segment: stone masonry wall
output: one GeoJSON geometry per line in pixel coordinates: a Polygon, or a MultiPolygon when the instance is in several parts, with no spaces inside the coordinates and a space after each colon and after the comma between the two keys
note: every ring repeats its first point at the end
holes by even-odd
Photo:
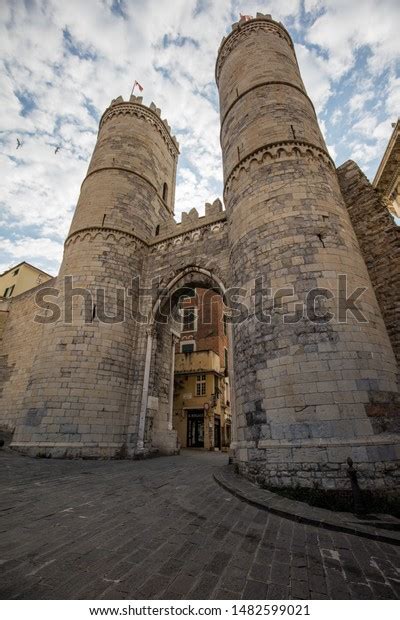
{"type": "MultiPolygon", "coordinates": [[[[165,451],[165,444],[171,445],[167,430],[169,387],[172,350],[171,345],[171,327],[174,327],[169,310],[175,306],[174,293],[182,287],[189,286],[219,289],[218,282],[226,289],[230,284],[230,276],[226,219],[219,200],[212,210],[209,204],[204,217],[199,217],[193,209],[188,216],[183,218],[182,225],[177,225],[175,235],[153,241],[143,272],[145,287],[153,292],[146,305],[149,321],[155,320],[156,325],[150,373],[149,398],[148,412],[150,420],[147,425],[152,427],[153,431],[152,443],[161,451],[165,451]],[[166,321],[160,324],[159,312],[154,312],[154,308],[161,296],[163,300],[162,311],[166,321]]],[[[144,358],[137,366],[138,381],[134,387],[130,409],[132,411],[138,410],[144,371],[144,358]]],[[[138,346],[144,351],[147,330],[143,329],[139,331],[138,346]]]]}
{"type": "MultiPolygon", "coordinates": [[[[360,233],[358,209],[372,206],[364,186],[362,203],[349,201],[357,181],[344,173],[349,214],[345,206],[335,170],[319,129],[314,109],[302,82],[291,38],[283,26],[259,13],[254,20],[240,22],[222,42],[215,72],[220,93],[225,213],[219,200],[207,205],[203,218],[193,208],[178,225],[172,218],[178,145],[154,104],[147,108],[136,98],[114,100],[101,119],[98,140],[66,243],[57,285],[62,315],[40,329],[22,318],[32,314],[31,295],[12,302],[3,339],[2,414],[6,425],[16,427],[12,446],[29,454],[96,457],[143,456],[156,449],[165,454],[176,451],[176,432],[172,430],[170,387],[173,335],[170,315],[163,324],[158,320],[170,301],[175,304],[181,286],[211,288],[223,293],[231,287],[241,287],[241,317],[228,330],[234,348],[231,375],[235,458],[240,471],[251,479],[278,486],[301,485],[337,489],[347,488],[346,457],[352,455],[365,487],[392,490],[399,486],[399,449],[397,365],[360,246],[367,257],[375,240],[371,231],[360,233]],[[365,289],[357,303],[363,317],[339,316],[346,308],[338,276],[347,275],[347,296],[359,287],[365,289]],[[85,291],[75,291],[72,319],[66,315],[68,278],[85,291]],[[264,300],[254,293],[261,276],[264,300]],[[273,305],[266,293],[280,290],[273,305]],[[127,312],[117,320],[112,319],[124,306],[127,312]],[[90,296],[89,312],[82,298],[90,296]],[[310,303],[309,291],[316,292],[310,303]]],[[[383,276],[397,286],[397,273],[388,265],[397,252],[390,243],[393,253],[379,254],[379,268],[369,270],[378,290],[383,276]]],[[[396,301],[382,308],[393,338],[392,320],[396,301]]],[[[384,222],[378,217],[379,236],[387,231],[384,222]]]]}
{"type": "Polygon", "coordinates": [[[379,193],[371,184],[355,162],[349,161],[338,168],[337,172],[342,193],[368,269],[369,273],[399,365],[400,363],[400,227],[396,225],[379,193]]]}
{"type": "Polygon", "coordinates": [[[106,227],[126,231],[146,240],[154,236],[157,225],[167,222],[172,219],[177,158],[179,152],[176,140],[170,135],[168,125],[158,117],[160,112],[155,106],[148,108],[141,104],[141,98],[131,97],[130,102],[125,102],[120,98],[114,101],[102,116],[97,143],[84,181],[81,188],[81,192],[69,234],[88,227],[106,227]],[[163,199],[163,184],[167,184],[167,198],[163,199]]]}
{"type": "Polygon", "coordinates": [[[270,310],[271,321],[260,319],[262,309],[260,299],[248,310],[250,318],[233,326],[237,424],[236,461],[241,472],[262,482],[279,486],[317,484],[326,488],[341,488],[348,484],[344,470],[347,456],[353,455],[366,484],[374,486],[376,479],[389,489],[398,484],[400,449],[395,435],[376,428],[367,413],[372,391],[380,401],[380,405],[388,414],[397,395],[395,359],[363,258],[340,192],[335,169],[327,151],[312,107],[301,80],[292,44],[284,28],[267,17],[258,14],[256,20],[239,22],[221,45],[216,70],[220,96],[225,197],[231,255],[232,282],[247,292],[248,302],[252,301],[256,278],[262,277],[264,292],[281,290],[278,303],[266,302],[264,310],[270,310]],[[358,304],[366,320],[360,321],[349,313],[345,320],[340,319],[339,274],[346,274],[350,293],[360,287],[366,289],[358,304]],[[314,311],[318,316],[329,310],[333,315],[329,321],[302,315],[310,290],[329,291],[323,302],[317,296],[314,311]],[[282,318],[285,313],[293,315],[288,323],[282,318]]]}
{"type": "Polygon", "coordinates": [[[161,120],[159,110],[152,104],[149,109],[134,97],[129,101],[115,100],[102,116],[97,141],[66,242],[58,283],[60,293],[57,301],[62,308],[69,305],[68,278],[72,278],[73,287],[82,289],[73,299],[74,314],[71,321],[64,311],[58,319],[45,327],[20,414],[21,421],[14,436],[13,447],[31,454],[44,453],[54,456],[116,456],[125,454],[127,429],[133,414],[128,408],[136,362],[140,364],[136,347],[138,324],[137,319],[143,262],[148,251],[148,241],[156,234],[157,226],[172,218],[173,202],[178,146],[166,122],[161,120]],[[170,190],[164,194],[165,182],[170,190]]]}
{"type": "Polygon", "coordinates": [[[56,286],[56,279],[54,278],[8,301],[8,316],[4,328],[3,336],[0,342],[0,397],[1,401],[0,414],[0,428],[7,429],[13,431],[20,422],[20,415],[22,408],[22,403],[30,383],[32,369],[37,351],[41,348],[42,341],[43,325],[33,320],[36,314],[43,315],[43,310],[38,307],[35,302],[35,296],[41,289],[56,286]]]}
{"type": "Polygon", "coordinates": [[[87,308],[82,294],[73,296],[72,317],[68,318],[64,305],[69,296],[66,291],[66,280],[60,275],[58,279],[59,297],[57,301],[62,312],[58,319],[43,327],[40,346],[35,356],[30,381],[23,399],[20,420],[14,436],[13,446],[29,454],[44,453],[54,456],[115,456],[121,452],[125,439],[125,403],[131,383],[131,362],[135,350],[136,322],[132,314],[135,310],[135,289],[127,300],[126,315],[122,314],[119,320],[113,321],[124,300],[118,300],[118,290],[127,291],[132,288],[132,274],[140,272],[143,250],[124,234],[117,235],[105,230],[73,236],[67,244],[64,265],[73,276],[73,286],[84,290],[89,299],[87,308]],[[102,309],[102,294],[105,301],[102,309]],[[100,311],[104,316],[99,321],[100,311]]]}

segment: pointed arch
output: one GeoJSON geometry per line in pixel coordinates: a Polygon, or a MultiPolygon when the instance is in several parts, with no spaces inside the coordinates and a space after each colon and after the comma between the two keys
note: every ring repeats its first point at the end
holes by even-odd
{"type": "Polygon", "coordinates": [[[206,288],[212,288],[218,291],[221,295],[225,303],[226,301],[226,287],[220,277],[208,269],[192,265],[184,268],[172,278],[164,288],[153,305],[149,319],[149,325],[153,325],[161,306],[163,300],[172,295],[178,289],[190,284],[193,286],[193,281],[197,281],[206,288]]]}

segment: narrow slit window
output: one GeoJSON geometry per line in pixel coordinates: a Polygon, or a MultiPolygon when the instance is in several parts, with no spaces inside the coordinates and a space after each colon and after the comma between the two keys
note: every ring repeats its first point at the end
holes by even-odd
{"type": "Polygon", "coordinates": [[[164,183],[163,187],[163,191],[162,195],[164,203],[165,202],[167,202],[168,198],[168,188],[167,183],[164,183]]]}

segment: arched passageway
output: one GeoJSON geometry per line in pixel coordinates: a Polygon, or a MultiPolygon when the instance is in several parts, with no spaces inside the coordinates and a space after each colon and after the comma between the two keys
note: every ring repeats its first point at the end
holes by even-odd
{"type": "Polygon", "coordinates": [[[190,266],[175,275],[159,294],[151,310],[147,334],[144,376],[138,430],[138,447],[143,450],[156,449],[161,453],[170,454],[178,451],[180,446],[208,449],[227,449],[235,436],[234,375],[232,352],[232,330],[229,321],[224,320],[228,309],[225,285],[220,278],[208,270],[197,266],[190,266]],[[207,317],[213,337],[207,341],[206,316],[213,303],[220,309],[218,316],[207,317]],[[186,319],[194,309],[195,304],[197,317],[192,316],[189,327],[183,335],[186,319]],[[224,383],[229,385],[228,397],[224,389],[224,383]],[[195,351],[197,337],[200,349],[195,351]],[[190,351],[188,341],[195,343],[190,351]],[[199,317],[204,322],[200,325],[196,322],[199,317]],[[175,412],[174,407],[174,384],[175,388],[175,412]],[[181,377],[180,381],[175,380],[177,375],[181,377]],[[186,344],[187,350],[180,350],[186,344]]]}

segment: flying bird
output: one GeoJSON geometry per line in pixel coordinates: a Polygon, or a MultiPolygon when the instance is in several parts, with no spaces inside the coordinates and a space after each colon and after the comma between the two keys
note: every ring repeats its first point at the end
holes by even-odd
{"type": "Polygon", "coordinates": [[[54,153],[57,154],[61,147],[59,145],[57,146],[56,147],[54,153]]]}
{"type": "Polygon", "coordinates": [[[17,138],[17,143],[16,150],[18,150],[21,146],[22,148],[23,143],[18,139],[20,138],[17,138]]]}

